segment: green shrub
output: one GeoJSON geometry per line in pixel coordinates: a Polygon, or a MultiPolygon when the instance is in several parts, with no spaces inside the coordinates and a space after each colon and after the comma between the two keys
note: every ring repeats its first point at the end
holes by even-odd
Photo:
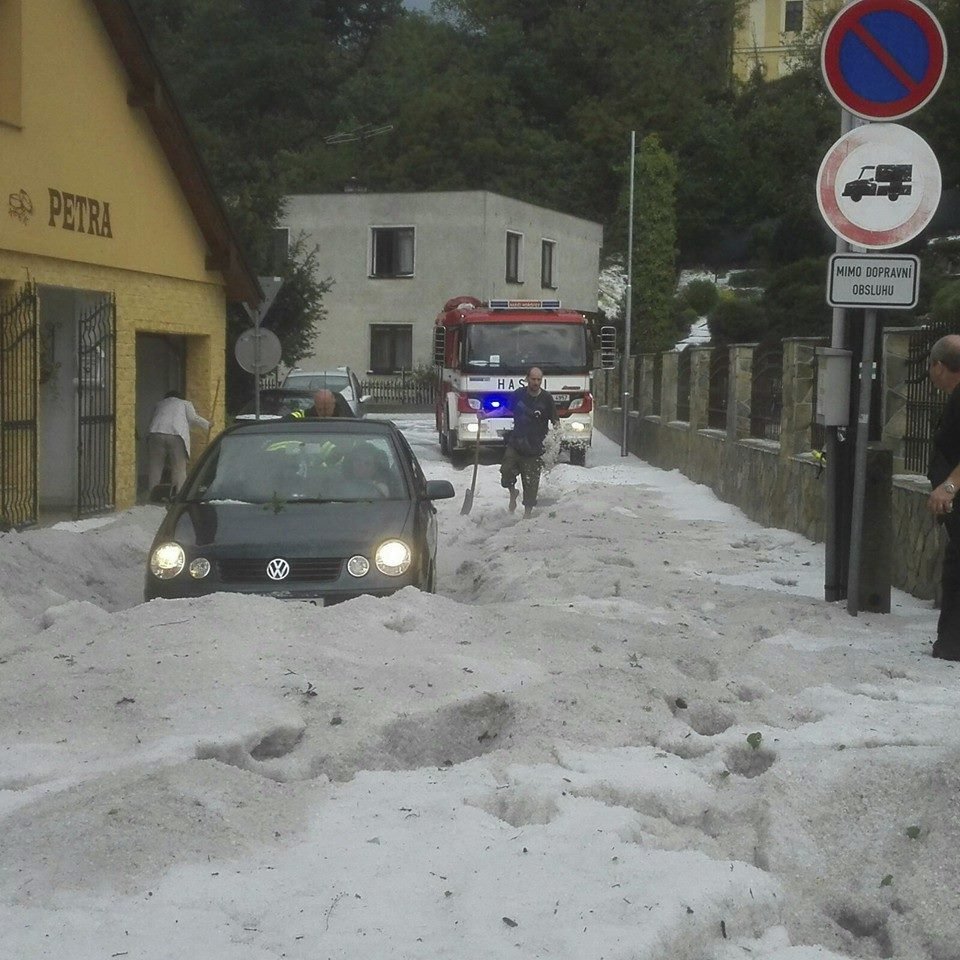
{"type": "Polygon", "coordinates": [[[759,304],[752,300],[733,297],[722,297],[708,316],[708,327],[713,341],[728,343],[748,343],[760,340],[767,327],[766,316],[759,304]]]}
{"type": "Polygon", "coordinates": [[[733,288],[750,288],[763,287],[765,284],[765,275],[763,271],[759,270],[742,270],[731,272],[728,279],[729,286],[733,288]]]}
{"type": "Polygon", "coordinates": [[[679,296],[680,300],[694,310],[697,317],[707,315],[716,304],[719,298],[719,291],[714,283],[705,279],[696,279],[689,282],[682,290],[679,296]]]}
{"type": "Polygon", "coordinates": [[[932,297],[932,319],[938,323],[943,322],[955,328],[960,328],[960,283],[951,281],[938,288],[932,297]]]}

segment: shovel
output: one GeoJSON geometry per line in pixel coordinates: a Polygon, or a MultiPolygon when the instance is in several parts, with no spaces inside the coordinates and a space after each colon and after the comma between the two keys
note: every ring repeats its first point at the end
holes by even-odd
{"type": "Polygon", "coordinates": [[[470,513],[473,504],[478,472],[479,455],[480,445],[479,441],[480,435],[480,425],[481,419],[478,414],[477,421],[477,439],[475,445],[475,451],[472,482],[470,488],[466,491],[464,501],[460,511],[461,515],[466,515],[470,513]]]}

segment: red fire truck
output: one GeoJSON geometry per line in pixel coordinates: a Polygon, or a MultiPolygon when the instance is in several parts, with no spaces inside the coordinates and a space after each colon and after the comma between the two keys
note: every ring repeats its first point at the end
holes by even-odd
{"type": "MultiPolygon", "coordinates": [[[[587,317],[578,312],[562,308],[559,300],[491,300],[486,303],[468,295],[448,299],[435,321],[434,357],[440,387],[436,409],[436,424],[442,451],[449,455],[481,445],[502,447],[513,424],[509,403],[510,394],[525,383],[525,373],[535,365],[544,373],[543,388],[553,395],[560,421],[560,446],[569,451],[571,464],[583,465],[593,432],[593,399],[591,391],[591,367],[593,352],[587,317]],[[482,409],[483,419],[476,415],[482,409]]],[[[611,369],[615,361],[611,336],[613,328],[603,327],[602,366],[611,369]]]]}

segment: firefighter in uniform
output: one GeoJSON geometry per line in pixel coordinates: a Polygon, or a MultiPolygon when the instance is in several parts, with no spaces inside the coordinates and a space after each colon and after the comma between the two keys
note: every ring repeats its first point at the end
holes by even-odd
{"type": "Polygon", "coordinates": [[[526,384],[512,393],[509,403],[515,425],[509,436],[501,467],[501,484],[509,493],[508,510],[513,513],[516,509],[518,495],[517,482],[518,476],[522,486],[524,517],[529,518],[537,501],[545,440],[550,423],[559,427],[559,419],[552,396],[542,389],[543,374],[539,368],[533,366],[527,374],[526,384]]]}

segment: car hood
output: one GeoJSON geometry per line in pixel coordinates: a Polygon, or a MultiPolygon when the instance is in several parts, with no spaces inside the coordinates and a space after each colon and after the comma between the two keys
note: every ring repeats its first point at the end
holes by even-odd
{"type": "Polygon", "coordinates": [[[340,556],[352,552],[368,551],[387,539],[400,538],[410,541],[414,533],[414,504],[406,499],[377,502],[347,503],[294,503],[281,505],[228,502],[196,503],[176,503],[171,505],[154,541],[175,540],[186,548],[196,547],[211,555],[258,555],[279,551],[286,557],[305,556],[311,557],[340,556]]]}

